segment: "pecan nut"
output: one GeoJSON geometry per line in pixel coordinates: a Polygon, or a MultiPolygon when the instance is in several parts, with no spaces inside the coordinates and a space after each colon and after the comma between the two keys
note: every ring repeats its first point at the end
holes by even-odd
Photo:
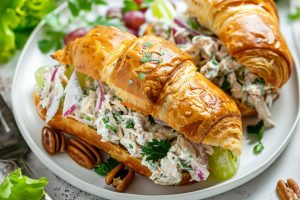
{"type": "Polygon", "coordinates": [[[277,184],[276,190],[278,195],[281,200],[296,200],[300,198],[300,192],[298,184],[292,179],[290,177],[287,181],[287,182],[282,181],[284,180],[279,180],[277,184]]]}
{"type": "Polygon", "coordinates": [[[134,178],[135,174],[135,172],[134,171],[130,169],[126,169],[123,164],[119,164],[109,172],[105,178],[105,181],[107,185],[108,185],[112,184],[116,189],[118,192],[122,192],[130,185],[134,178]]]}
{"type": "Polygon", "coordinates": [[[42,130],[42,144],[45,150],[51,155],[53,155],[57,153],[58,152],[64,152],[65,146],[65,139],[63,133],[59,133],[57,132],[53,129],[47,126],[44,126],[42,130]]]}
{"type": "Polygon", "coordinates": [[[102,156],[99,150],[83,141],[78,139],[72,138],[69,142],[68,146],[67,147],[67,152],[71,158],[81,166],[86,168],[91,169],[96,165],[98,165],[102,160],[102,156]]]}

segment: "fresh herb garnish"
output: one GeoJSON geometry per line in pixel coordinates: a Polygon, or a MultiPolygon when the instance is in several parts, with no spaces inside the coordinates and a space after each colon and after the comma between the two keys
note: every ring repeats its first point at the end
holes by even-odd
{"type": "Polygon", "coordinates": [[[224,78],[224,80],[221,86],[221,89],[226,92],[230,90],[231,89],[231,85],[229,81],[228,82],[227,74],[224,78]]]}
{"type": "Polygon", "coordinates": [[[258,124],[252,125],[247,126],[247,133],[249,134],[256,135],[256,136],[258,140],[258,144],[254,146],[254,149],[253,150],[255,154],[257,154],[261,152],[264,148],[263,144],[261,142],[262,137],[263,139],[264,126],[264,122],[265,121],[261,120],[257,123],[258,124]]]}
{"type": "Polygon", "coordinates": [[[91,11],[94,4],[99,5],[107,5],[107,2],[104,0],[68,0],[68,7],[74,17],[77,17],[79,15],[81,11],[91,11]]]}
{"type": "Polygon", "coordinates": [[[115,133],[117,133],[117,128],[112,125],[108,124],[106,124],[105,127],[106,128],[114,132],[115,133]]]}
{"type": "Polygon", "coordinates": [[[106,116],[102,118],[102,120],[105,124],[109,122],[109,118],[110,117],[106,116]]]}
{"type": "Polygon", "coordinates": [[[124,13],[131,11],[139,10],[138,4],[133,0],[123,0],[123,4],[122,11],[124,13]]]}
{"type": "Polygon", "coordinates": [[[162,56],[166,54],[161,50],[160,49],[159,54],[162,56]]]}
{"type": "Polygon", "coordinates": [[[50,14],[44,19],[45,21],[45,26],[44,30],[45,34],[45,38],[39,41],[38,42],[38,46],[42,53],[46,53],[53,49],[55,49],[56,50],[61,48],[62,46],[63,38],[65,34],[63,26],[60,20],[59,15],[55,14],[50,14]]]}
{"type": "Polygon", "coordinates": [[[214,59],[211,60],[211,61],[214,65],[218,65],[219,64],[218,61],[217,61],[214,59]]]}
{"type": "Polygon", "coordinates": [[[200,27],[198,22],[197,22],[196,18],[189,18],[187,21],[188,26],[193,29],[195,30],[199,30],[200,27]]]}
{"type": "Polygon", "coordinates": [[[99,166],[95,168],[95,172],[100,175],[102,176],[106,176],[111,170],[117,166],[120,162],[119,162],[114,159],[110,157],[107,161],[108,162],[102,162],[99,166]]]}
{"type": "Polygon", "coordinates": [[[260,85],[265,85],[265,83],[264,79],[263,79],[260,77],[259,77],[255,79],[254,83],[256,83],[260,85]]]}
{"type": "Polygon", "coordinates": [[[151,47],[152,45],[152,43],[148,41],[147,41],[144,43],[144,47],[151,47]]]}
{"type": "Polygon", "coordinates": [[[288,18],[293,21],[300,19],[300,7],[296,7],[296,8],[295,12],[291,13],[288,14],[288,18]]]}
{"type": "Polygon", "coordinates": [[[147,143],[147,145],[142,147],[142,153],[143,157],[144,155],[146,156],[146,160],[149,161],[155,162],[165,157],[167,154],[171,146],[171,142],[167,140],[157,140],[155,139],[151,142],[147,143]]]}
{"type": "Polygon", "coordinates": [[[93,121],[93,117],[89,116],[90,115],[83,114],[83,118],[88,121],[93,121]]]}
{"type": "Polygon", "coordinates": [[[123,120],[120,113],[118,112],[114,112],[112,113],[115,120],[119,122],[122,121],[123,121],[123,120]]]}
{"type": "Polygon", "coordinates": [[[126,122],[126,128],[131,129],[129,128],[134,128],[134,123],[132,119],[128,119],[126,122]]]}
{"type": "Polygon", "coordinates": [[[145,74],[142,72],[141,72],[138,74],[139,78],[139,79],[144,80],[145,80],[145,74]]]}

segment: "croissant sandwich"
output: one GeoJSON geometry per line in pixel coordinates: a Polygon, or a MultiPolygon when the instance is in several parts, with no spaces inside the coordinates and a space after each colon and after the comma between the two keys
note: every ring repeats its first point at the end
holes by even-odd
{"type": "Polygon", "coordinates": [[[268,118],[271,116],[269,109],[272,105],[272,103],[278,96],[278,89],[286,83],[291,74],[294,63],[292,57],[285,40],[279,29],[279,21],[276,6],[273,0],[254,0],[250,1],[240,0],[185,0],[187,7],[186,15],[179,18],[175,18],[173,22],[166,31],[162,31],[162,26],[156,21],[148,23],[153,25],[152,30],[147,29],[146,33],[153,33],[164,37],[172,41],[179,47],[188,53],[192,56],[201,74],[213,82],[234,98],[243,116],[247,116],[258,115],[259,118],[265,120],[269,126],[274,125],[268,118]]]}
{"type": "Polygon", "coordinates": [[[165,39],[154,36],[145,36],[138,38],[131,34],[112,27],[97,26],[86,35],[71,42],[63,49],[56,52],[51,56],[61,64],[53,67],[41,68],[37,73],[37,81],[39,88],[35,94],[35,104],[40,117],[55,129],[66,132],[87,142],[103,150],[115,159],[142,175],[148,177],[157,184],[168,185],[186,184],[204,180],[212,173],[217,177],[224,179],[230,178],[236,173],[238,165],[238,159],[242,149],[242,138],[241,115],[235,103],[221,90],[203,76],[197,72],[190,56],[165,39]]]}

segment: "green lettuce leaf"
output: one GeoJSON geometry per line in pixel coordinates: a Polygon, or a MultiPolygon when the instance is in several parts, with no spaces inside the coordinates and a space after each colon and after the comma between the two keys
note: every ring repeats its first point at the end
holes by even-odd
{"type": "Polygon", "coordinates": [[[31,32],[34,28],[44,16],[55,8],[54,0],[1,0],[0,7],[0,63],[8,62],[10,58],[14,55],[17,49],[21,49],[23,47],[31,32]]]}
{"type": "Polygon", "coordinates": [[[0,186],[0,199],[3,200],[17,200],[24,199],[24,197],[30,197],[31,200],[40,200],[44,195],[44,187],[48,184],[48,180],[46,178],[42,178],[38,180],[32,179],[22,175],[21,169],[17,169],[8,175],[4,181],[0,186]]]}

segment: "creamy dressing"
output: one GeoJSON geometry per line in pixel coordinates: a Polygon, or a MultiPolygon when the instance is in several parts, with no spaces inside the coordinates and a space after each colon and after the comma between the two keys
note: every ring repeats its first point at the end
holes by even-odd
{"type": "MultiPolygon", "coordinates": [[[[207,152],[210,153],[213,151],[211,147],[204,146],[200,144],[192,144],[175,130],[164,125],[164,121],[156,120],[151,117],[131,110],[123,105],[121,99],[117,97],[109,87],[103,84],[101,88],[104,96],[104,100],[100,109],[97,109],[97,104],[98,94],[99,84],[95,81],[88,79],[82,91],[75,93],[83,95],[75,100],[77,106],[74,112],[68,116],[88,125],[97,130],[97,133],[102,136],[102,142],[111,142],[116,144],[120,144],[126,148],[130,155],[142,160],[142,164],[148,167],[152,173],[151,179],[158,184],[167,185],[171,185],[180,183],[182,179],[182,172],[185,171],[192,175],[190,181],[201,181],[206,179],[209,174],[208,169],[207,152]],[[154,140],[167,140],[171,142],[171,146],[166,156],[156,162],[151,161],[146,159],[148,155],[143,155],[142,148],[154,140]]],[[[48,73],[54,72],[51,70],[45,74],[44,81],[45,86],[40,90],[41,106],[46,109],[48,105],[42,102],[48,102],[48,98],[50,90],[48,84],[52,85],[48,73]]],[[[68,94],[68,91],[63,92],[68,94]]],[[[66,88],[69,88],[67,84],[66,88]]]]}

